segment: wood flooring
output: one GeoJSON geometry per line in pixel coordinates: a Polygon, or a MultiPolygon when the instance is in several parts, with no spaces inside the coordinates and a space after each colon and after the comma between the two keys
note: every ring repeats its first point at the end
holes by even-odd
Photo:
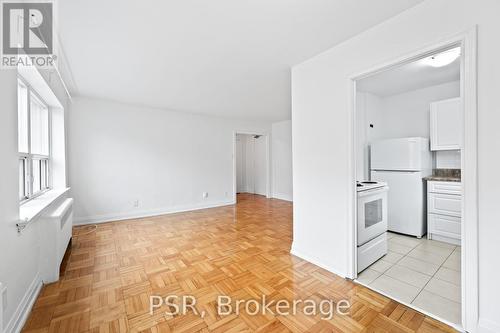
{"type": "Polygon", "coordinates": [[[72,243],[62,267],[62,276],[59,282],[44,286],[24,327],[24,332],[312,332],[455,332],[451,328],[370,290],[328,272],[289,253],[292,239],[292,205],[288,202],[251,195],[238,195],[238,205],[169,215],[88,226],[75,227],[72,243]],[[219,315],[216,310],[217,295],[228,295],[235,299],[262,299],[264,294],[269,299],[290,301],[300,299],[350,301],[349,315],[334,314],[333,319],[325,320],[319,315],[312,316],[300,311],[294,315],[283,315],[266,313],[253,316],[244,312],[219,315]],[[177,315],[165,314],[170,307],[163,306],[150,313],[150,295],[190,295],[196,297],[196,309],[205,313],[204,317],[191,313],[177,315]]]}

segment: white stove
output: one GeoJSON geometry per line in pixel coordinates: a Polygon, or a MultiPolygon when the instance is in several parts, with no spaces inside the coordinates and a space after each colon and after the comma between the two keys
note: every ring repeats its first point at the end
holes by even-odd
{"type": "Polygon", "coordinates": [[[358,272],[360,272],[375,262],[387,253],[387,233],[388,227],[387,194],[389,190],[387,183],[383,182],[365,181],[357,182],[357,236],[358,258],[358,272]]]}
{"type": "Polygon", "coordinates": [[[369,181],[357,181],[357,192],[360,192],[378,188],[387,186],[387,183],[383,182],[369,181]]]}

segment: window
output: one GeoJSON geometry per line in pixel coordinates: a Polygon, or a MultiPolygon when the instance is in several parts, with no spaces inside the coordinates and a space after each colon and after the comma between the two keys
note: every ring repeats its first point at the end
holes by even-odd
{"type": "Polygon", "coordinates": [[[37,196],[50,188],[50,112],[48,106],[37,95],[30,87],[19,80],[18,83],[18,140],[19,162],[19,197],[22,202],[37,196]]]}

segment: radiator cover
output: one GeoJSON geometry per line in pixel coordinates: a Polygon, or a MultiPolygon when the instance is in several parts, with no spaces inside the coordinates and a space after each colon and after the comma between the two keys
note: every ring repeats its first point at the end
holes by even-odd
{"type": "Polygon", "coordinates": [[[40,272],[41,278],[44,283],[51,283],[59,280],[60,266],[67,248],[72,236],[73,214],[73,198],[67,198],[59,205],[49,213],[40,218],[41,252],[41,259],[40,272]]]}

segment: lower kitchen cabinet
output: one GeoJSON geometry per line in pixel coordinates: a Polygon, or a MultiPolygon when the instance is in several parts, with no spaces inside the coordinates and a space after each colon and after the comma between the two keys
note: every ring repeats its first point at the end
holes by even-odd
{"type": "Polygon", "coordinates": [[[427,210],[428,210],[427,229],[428,239],[432,239],[449,243],[460,245],[461,239],[461,208],[462,202],[461,187],[461,183],[456,182],[428,181],[427,210]]]}

